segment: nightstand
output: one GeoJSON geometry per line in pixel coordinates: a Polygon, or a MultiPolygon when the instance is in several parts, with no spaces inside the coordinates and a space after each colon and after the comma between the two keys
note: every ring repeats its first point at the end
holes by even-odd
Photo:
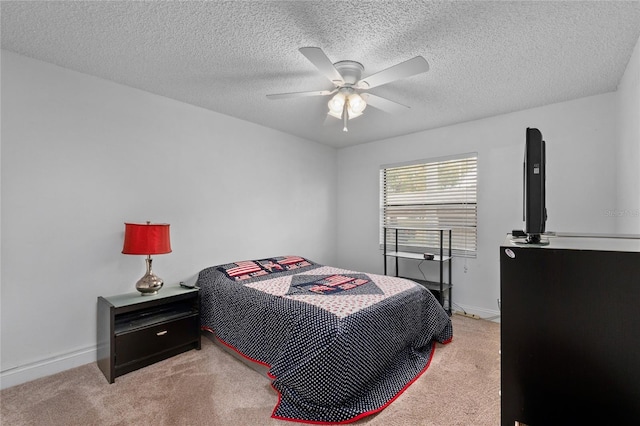
{"type": "Polygon", "coordinates": [[[97,364],[109,383],[113,383],[117,377],[189,350],[201,348],[199,306],[200,298],[199,289],[187,289],[180,287],[164,287],[156,296],[144,296],[138,292],[106,297],[98,297],[97,305],[97,335],[98,339],[97,364]]]}

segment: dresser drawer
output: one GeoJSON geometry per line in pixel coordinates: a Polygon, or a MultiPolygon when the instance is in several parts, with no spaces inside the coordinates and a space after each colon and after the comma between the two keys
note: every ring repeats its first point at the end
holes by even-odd
{"type": "Polygon", "coordinates": [[[151,326],[130,332],[120,334],[115,336],[115,363],[120,366],[143,359],[180,346],[186,345],[199,339],[199,320],[196,314],[188,317],[175,320],[151,326]]]}

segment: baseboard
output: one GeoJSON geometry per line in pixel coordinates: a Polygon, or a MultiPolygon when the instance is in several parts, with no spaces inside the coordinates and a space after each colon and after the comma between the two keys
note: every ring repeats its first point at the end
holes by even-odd
{"type": "Polygon", "coordinates": [[[0,389],[4,389],[54,374],[97,361],[97,347],[91,347],[28,364],[15,367],[0,372],[0,389]]]}
{"type": "Polygon", "coordinates": [[[454,302],[453,311],[455,313],[461,313],[466,316],[473,318],[480,319],[484,319],[496,322],[500,322],[500,311],[496,310],[491,310],[472,306],[462,305],[454,302]]]}

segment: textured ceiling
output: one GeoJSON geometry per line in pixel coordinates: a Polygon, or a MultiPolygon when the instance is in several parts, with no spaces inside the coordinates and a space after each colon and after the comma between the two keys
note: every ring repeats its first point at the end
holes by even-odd
{"type": "Polygon", "coordinates": [[[196,2],[74,1],[61,2],[1,1],[2,48],[57,65],[127,85],[336,147],[342,147],[553,103],[616,90],[640,33],[640,2],[604,1],[465,2],[385,1],[225,1],[196,2]],[[412,107],[406,114],[392,115],[368,106],[363,116],[349,121],[349,133],[342,132],[339,119],[325,122],[328,97],[269,100],[265,95],[275,93],[332,89],[331,83],[297,49],[306,46],[320,47],[332,61],[354,60],[364,64],[364,77],[421,54],[429,63],[430,71],[372,89],[373,93],[412,107]]]}

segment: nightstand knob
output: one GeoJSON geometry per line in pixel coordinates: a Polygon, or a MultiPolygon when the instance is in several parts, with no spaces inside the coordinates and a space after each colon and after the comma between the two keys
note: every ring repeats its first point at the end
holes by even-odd
{"type": "Polygon", "coordinates": [[[169,332],[166,330],[164,330],[159,332],[158,331],[157,336],[161,336],[166,334],[169,332]]]}

